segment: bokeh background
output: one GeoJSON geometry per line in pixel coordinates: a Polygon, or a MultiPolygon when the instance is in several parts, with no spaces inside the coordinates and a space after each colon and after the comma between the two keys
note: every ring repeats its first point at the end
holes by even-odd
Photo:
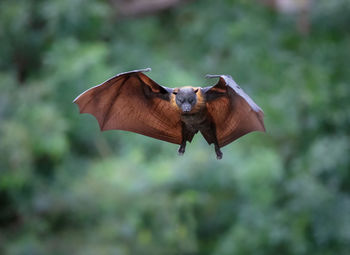
{"type": "Polygon", "coordinates": [[[121,254],[194,254],[214,255],[249,254],[325,254],[350,255],[350,1],[346,0],[249,0],[200,0],[195,1],[177,0],[109,0],[1,0],[0,8],[0,254],[23,255],[50,254],[121,254]],[[186,85],[208,86],[214,83],[205,79],[204,74],[230,74],[264,110],[267,133],[252,133],[223,148],[224,159],[216,161],[213,147],[209,147],[200,135],[196,136],[183,157],[177,156],[177,146],[123,131],[100,132],[97,122],[91,115],[80,115],[72,100],[83,91],[118,73],[152,66],[150,77],[165,86],[174,87],[186,85]]]}

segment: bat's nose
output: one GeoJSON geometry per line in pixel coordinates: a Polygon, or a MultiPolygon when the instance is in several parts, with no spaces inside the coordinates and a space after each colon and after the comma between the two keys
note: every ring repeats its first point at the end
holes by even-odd
{"type": "Polygon", "coordinates": [[[191,110],[191,105],[189,104],[183,104],[182,107],[181,106],[183,112],[190,112],[191,110]]]}

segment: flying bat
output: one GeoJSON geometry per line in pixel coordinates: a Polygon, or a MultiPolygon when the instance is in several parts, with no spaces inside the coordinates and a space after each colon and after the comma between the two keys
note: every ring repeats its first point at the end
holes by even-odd
{"type": "Polygon", "coordinates": [[[114,129],[134,132],[157,139],[180,145],[178,151],[180,155],[184,154],[187,141],[191,142],[198,130],[209,144],[214,143],[217,159],[221,159],[223,155],[220,148],[230,143],[249,132],[258,131],[265,131],[262,109],[236,84],[230,75],[207,75],[207,78],[218,78],[218,82],[214,85],[209,87],[191,87],[169,88],[160,85],[143,73],[152,70],[148,68],[118,74],[99,85],[91,88],[79,95],[73,102],[77,104],[81,113],[90,113],[96,118],[102,131],[114,129]]]}

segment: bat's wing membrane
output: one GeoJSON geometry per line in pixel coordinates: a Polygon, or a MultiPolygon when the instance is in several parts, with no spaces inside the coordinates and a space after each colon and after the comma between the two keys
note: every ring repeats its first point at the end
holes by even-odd
{"type": "Polygon", "coordinates": [[[250,132],[257,131],[265,131],[263,118],[264,114],[260,107],[241,89],[229,75],[208,75],[207,78],[214,78],[219,77],[219,80],[217,84],[211,87],[202,88],[207,98],[207,108],[216,126],[216,134],[220,148],[232,142],[242,136],[250,132]]]}
{"type": "Polygon", "coordinates": [[[172,89],[161,86],[142,73],[151,69],[143,69],[119,74],[115,76],[103,83],[84,92],[76,98],[73,102],[78,105],[81,113],[90,113],[96,118],[102,131],[106,130],[115,129],[135,132],[144,135],[176,144],[181,144],[181,124],[179,112],[170,103],[170,98],[172,89]]]}

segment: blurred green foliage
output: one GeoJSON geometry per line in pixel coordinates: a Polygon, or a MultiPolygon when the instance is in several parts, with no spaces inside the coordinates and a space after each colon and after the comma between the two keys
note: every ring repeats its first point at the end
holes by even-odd
{"type": "Polygon", "coordinates": [[[348,0],[335,1],[317,0],[311,10],[311,30],[308,36],[299,35],[295,26],[296,17],[278,13],[254,1],[233,0],[197,1],[152,16],[120,19],[108,1],[84,0],[2,0],[0,7],[0,253],[15,255],[38,254],[254,254],[349,254],[350,248],[350,38],[350,4],[348,0]],[[197,136],[183,157],[176,156],[177,146],[123,131],[99,132],[97,121],[91,115],[79,115],[77,107],[71,103],[79,93],[117,73],[152,66],[151,77],[161,84],[172,87],[187,85],[209,86],[203,75],[207,73],[231,74],[264,110],[267,133],[252,133],[225,147],[223,161],[216,161],[213,149],[207,145],[202,137],[197,136]]]}

